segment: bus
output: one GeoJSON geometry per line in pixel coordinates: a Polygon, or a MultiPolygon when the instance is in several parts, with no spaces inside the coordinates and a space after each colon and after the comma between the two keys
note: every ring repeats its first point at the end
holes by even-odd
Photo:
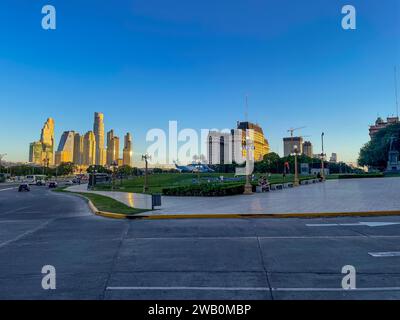
{"type": "Polygon", "coordinates": [[[46,175],[27,175],[25,179],[28,184],[35,184],[39,181],[44,181],[46,177],[46,175]]]}

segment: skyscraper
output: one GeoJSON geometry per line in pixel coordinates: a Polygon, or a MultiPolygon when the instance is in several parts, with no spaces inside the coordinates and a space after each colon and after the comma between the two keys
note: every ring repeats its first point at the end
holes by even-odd
{"type": "Polygon", "coordinates": [[[74,145],[73,160],[74,164],[79,165],[81,165],[83,161],[83,145],[84,137],[79,134],[80,133],[75,133],[74,140],[74,145]]]}
{"type": "Polygon", "coordinates": [[[123,165],[133,166],[132,165],[133,150],[132,147],[132,138],[130,133],[127,133],[124,137],[123,159],[123,165]]]}
{"type": "Polygon", "coordinates": [[[303,154],[311,158],[313,157],[313,147],[311,142],[309,141],[305,141],[303,144],[303,154]]]}
{"type": "Polygon", "coordinates": [[[62,163],[69,162],[73,162],[74,148],[74,144],[75,132],[73,131],[65,131],[62,135],[57,150],[55,154],[55,163],[56,165],[60,165],[62,163]]]}
{"type": "Polygon", "coordinates": [[[114,137],[114,132],[115,131],[111,130],[107,133],[107,165],[111,165],[114,163],[116,163],[119,157],[119,137],[115,136],[114,137]]]}
{"type": "Polygon", "coordinates": [[[34,163],[40,165],[54,165],[54,121],[52,118],[48,118],[43,127],[41,133],[40,141],[36,141],[30,144],[29,151],[29,162],[34,163]]]}
{"type": "Polygon", "coordinates": [[[83,164],[88,166],[96,164],[96,140],[95,135],[93,131],[89,131],[84,135],[83,144],[83,164]]]}
{"type": "Polygon", "coordinates": [[[96,144],[96,161],[95,163],[99,165],[105,165],[106,161],[106,152],[104,146],[104,117],[103,113],[97,112],[95,112],[94,117],[94,122],[93,131],[95,136],[96,144]]]}

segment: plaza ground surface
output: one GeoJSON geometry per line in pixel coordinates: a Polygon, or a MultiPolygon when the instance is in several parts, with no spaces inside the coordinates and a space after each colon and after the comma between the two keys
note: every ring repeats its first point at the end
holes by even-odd
{"type": "Polygon", "coordinates": [[[0,186],[0,299],[400,299],[400,217],[339,218],[323,219],[221,219],[154,220],[113,220],[92,215],[83,199],[67,194],[50,192],[46,187],[32,187],[31,193],[20,193],[12,186],[0,186]],[[341,291],[342,270],[343,265],[353,265],[357,271],[357,291],[341,291]],[[53,265],[56,269],[57,289],[52,291],[43,290],[41,286],[42,275],[41,270],[44,265],[53,265]],[[386,253],[387,257],[378,257],[375,253],[386,253]]]}
{"type": "MultiPolygon", "coordinates": [[[[391,211],[400,210],[400,199],[399,195],[400,185],[400,177],[392,178],[374,178],[331,180],[321,183],[306,185],[297,188],[293,188],[249,195],[242,195],[223,197],[162,197],[162,205],[160,210],[145,213],[141,215],[184,214],[267,214],[300,213],[358,212],[379,211],[391,211]]],[[[95,191],[97,193],[110,196],[128,205],[138,204],[138,208],[143,208],[141,198],[135,199],[132,193],[95,191]]],[[[86,192],[86,185],[70,187],[71,191],[86,192]]]]}

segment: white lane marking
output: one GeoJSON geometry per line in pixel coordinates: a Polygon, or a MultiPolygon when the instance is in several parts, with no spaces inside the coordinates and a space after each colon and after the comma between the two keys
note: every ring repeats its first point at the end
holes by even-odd
{"type": "Polygon", "coordinates": [[[47,221],[46,221],[35,228],[27,231],[16,237],[7,241],[0,243],[0,248],[4,247],[27,236],[34,233],[39,230],[45,227],[50,223],[56,219],[51,219],[47,221]]]}
{"type": "Polygon", "coordinates": [[[369,256],[370,255],[374,257],[400,257],[400,252],[369,252],[369,256]]]}
{"type": "Polygon", "coordinates": [[[182,287],[160,287],[156,286],[152,287],[147,286],[143,287],[133,286],[132,287],[126,286],[122,286],[120,287],[107,287],[106,290],[111,290],[142,291],[148,291],[161,290],[170,291],[189,290],[212,291],[276,291],[297,292],[314,291],[312,292],[325,291],[341,292],[358,291],[400,291],[400,287],[381,287],[359,288],[347,290],[342,288],[271,288],[271,289],[263,287],[182,287]]]}
{"type": "Polygon", "coordinates": [[[324,227],[343,226],[362,226],[375,227],[379,227],[393,225],[399,225],[400,223],[400,222],[359,222],[357,223],[349,223],[329,224],[306,224],[306,226],[311,227],[324,227]]]}
{"type": "Polygon", "coordinates": [[[261,287],[107,287],[107,290],[192,290],[213,291],[270,291],[270,289],[269,288],[261,287]]]}
{"type": "Polygon", "coordinates": [[[33,206],[25,206],[27,207],[23,207],[16,209],[10,210],[6,212],[4,212],[0,215],[5,215],[18,212],[19,211],[23,211],[21,210],[27,209],[33,206]]]}
{"type": "Polygon", "coordinates": [[[0,192],[3,191],[15,189],[17,189],[17,187],[12,187],[8,188],[0,189],[0,192]]]}

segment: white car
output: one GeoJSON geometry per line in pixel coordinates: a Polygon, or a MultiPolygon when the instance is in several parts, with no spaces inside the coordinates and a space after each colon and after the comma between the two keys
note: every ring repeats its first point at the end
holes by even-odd
{"type": "Polygon", "coordinates": [[[74,184],[73,181],[69,180],[65,182],[65,185],[73,185],[74,184]]]}

